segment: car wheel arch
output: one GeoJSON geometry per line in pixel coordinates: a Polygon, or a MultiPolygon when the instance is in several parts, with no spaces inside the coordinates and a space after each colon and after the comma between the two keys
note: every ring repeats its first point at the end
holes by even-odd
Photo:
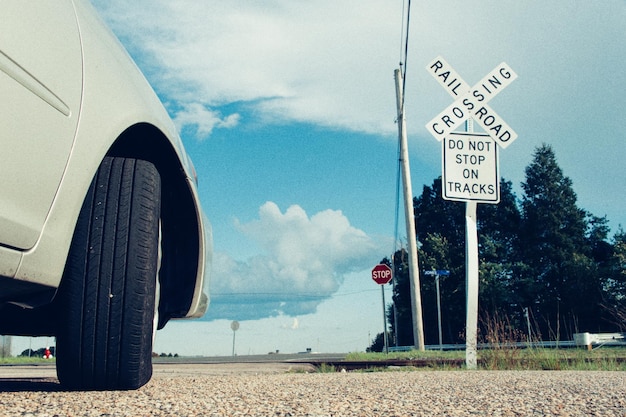
{"type": "Polygon", "coordinates": [[[200,233],[198,209],[194,203],[193,195],[188,183],[189,179],[172,144],[165,134],[152,124],[140,123],[127,128],[116,140],[106,155],[111,156],[129,157],[146,160],[154,164],[161,176],[162,184],[162,205],[161,209],[162,223],[162,262],[159,276],[161,292],[159,308],[159,329],[163,327],[169,319],[185,317],[188,313],[193,302],[200,255],[200,233]]]}

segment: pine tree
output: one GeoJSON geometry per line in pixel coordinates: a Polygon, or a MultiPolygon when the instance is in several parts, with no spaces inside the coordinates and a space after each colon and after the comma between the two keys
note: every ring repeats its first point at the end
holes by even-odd
{"type": "Polygon", "coordinates": [[[601,263],[601,269],[602,273],[605,278],[603,282],[604,296],[601,305],[605,314],[604,320],[611,325],[611,330],[616,329],[620,331],[626,331],[626,233],[620,226],[619,230],[615,233],[612,243],[608,249],[603,245],[604,249],[599,252],[605,255],[601,263]]]}
{"type": "Polygon", "coordinates": [[[599,290],[593,281],[594,266],[586,240],[586,212],[577,206],[577,197],[573,189],[571,180],[565,176],[557,163],[553,149],[545,144],[535,150],[532,163],[525,169],[526,180],[522,185],[524,192],[522,203],[522,225],[520,233],[520,251],[522,258],[530,268],[525,272],[529,275],[519,277],[518,288],[525,297],[522,301],[526,306],[531,308],[534,316],[540,323],[542,334],[549,337],[571,338],[573,333],[577,331],[581,320],[587,321],[592,311],[587,311],[580,305],[582,292],[591,297],[590,302],[594,302],[599,290]]]}

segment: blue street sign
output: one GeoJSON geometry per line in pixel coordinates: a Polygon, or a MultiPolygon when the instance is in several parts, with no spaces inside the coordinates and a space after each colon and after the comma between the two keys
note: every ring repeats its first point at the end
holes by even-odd
{"type": "Polygon", "coordinates": [[[444,276],[448,276],[450,275],[450,271],[448,270],[428,270],[423,272],[425,273],[423,274],[432,276],[433,275],[444,276]]]}

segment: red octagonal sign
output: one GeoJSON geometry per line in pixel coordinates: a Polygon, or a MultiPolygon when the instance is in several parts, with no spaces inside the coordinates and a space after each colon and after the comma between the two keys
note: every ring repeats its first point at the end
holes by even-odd
{"type": "Polygon", "coordinates": [[[392,278],[392,270],[388,265],[384,264],[377,264],[372,270],[372,278],[377,284],[381,285],[386,284],[390,282],[392,278]]]}

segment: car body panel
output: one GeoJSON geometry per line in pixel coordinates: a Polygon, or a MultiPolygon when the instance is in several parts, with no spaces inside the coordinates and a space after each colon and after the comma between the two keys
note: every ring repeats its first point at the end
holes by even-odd
{"type": "MultiPolygon", "coordinates": [[[[42,167],[23,168],[23,181],[39,182],[40,178],[48,176],[48,159],[53,156],[55,160],[54,174],[38,185],[46,199],[37,210],[37,221],[25,222],[4,209],[5,196],[15,194],[16,190],[0,189],[0,216],[11,217],[3,223],[0,219],[0,275],[51,288],[57,288],[62,276],[73,233],[82,203],[92,179],[104,157],[112,152],[130,152],[129,157],[152,158],[166,184],[175,184],[177,195],[187,195],[190,206],[187,212],[194,212],[193,233],[189,238],[198,240],[193,246],[197,252],[189,255],[197,264],[197,268],[183,270],[189,277],[180,277],[181,285],[192,286],[185,294],[184,309],[171,314],[171,318],[197,317],[203,314],[208,304],[208,296],[202,292],[207,289],[212,245],[210,225],[205,219],[200,206],[193,167],[171,120],[150,86],[118,41],[101,21],[91,4],[85,0],[60,0],[49,4],[49,8],[61,8],[65,17],[69,7],[74,8],[76,34],[79,44],[78,52],[74,50],[75,39],[63,45],[73,51],[48,57],[53,66],[63,66],[64,55],[79,56],[82,75],[76,73],[76,63],[71,64],[74,72],[65,81],[43,82],[69,109],[69,117],[40,99],[54,114],[51,118],[62,116],[67,124],[58,128],[62,131],[59,148],[37,158],[42,167]],[[141,138],[142,147],[123,146],[128,132],[150,133],[149,137],[141,138]],[[19,238],[11,237],[11,227],[25,235],[19,238]],[[162,149],[157,156],[149,149],[154,142],[154,148],[162,149]]],[[[33,135],[41,139],[49,128],[35,126],[33,135]]],[[[26,206],[41,204],[29,198],[15,204],[17,211],[22,203],[26,206]]],[[[41,12],[35,5],[29,13],[44,15],[54,11],[41,12]]],[[[166,278],[177,283],[176,269],[166,278]]],[[[6,141],[4,126],[0,126],[1,140],[6,141]]],[[[24,157],[16,151],[15,158],[18,165],[24,157]]],[[[5,2],[1,2],[0,11],[4,14],[5,2]]],[[[4,88],[8,81],[0,81],[0,88],[4,88]]],[[[23,64],[29,74],[36,72],[23,64]]],[[[72,38],[69,28],[63,35],[72,38]]],[[[47,5],[46,0],[40,0],[39,6],[47,5]]],[[[4,123],[6,117],[0,113],[0,121],[4,123]]],[[[0,50],[4,51],[2,41],[0,35],[0,50]]],[[[26,306],[30,300],[19,300],[26,306]]],[[[10,174],[0,168],[2,175],[10,174]]],[[[16,0],[7,3],[22,3],[16,0]]],[[[170,201],[173,207],[178,202],[170,201]]]]}
{"type": "Polygon", "coordinates": [[[21,253],[13,250],[0,246],[0,276],[8,277],[9,278],[13,278],[16,272],[20,262],[21,258],[21,253]]]}
{"type": "Polygon", "coordinates": [[[0,244],[18,249],[29,249],[34,246],[41,232],[65,168],[72,146],[77,125],[82,86],[82,65],[79,34],[72,4],[68,2],[60,2],[7,0],[0,3],[3,16],[12,16],[0,25],[0,91],[5,99],[0,101],[0,111],[3,115],[3,143],[0,155],[0,177],[7,180],[0,182],[1,209],[0,214],[0,244]]]}

